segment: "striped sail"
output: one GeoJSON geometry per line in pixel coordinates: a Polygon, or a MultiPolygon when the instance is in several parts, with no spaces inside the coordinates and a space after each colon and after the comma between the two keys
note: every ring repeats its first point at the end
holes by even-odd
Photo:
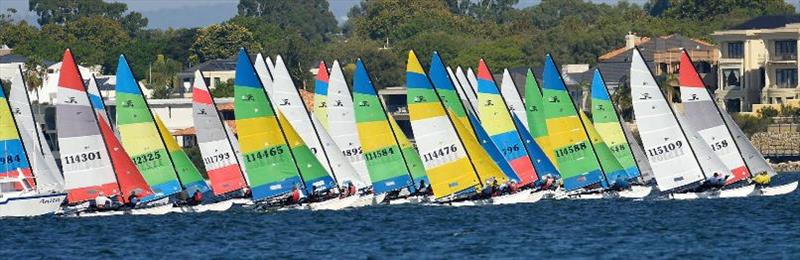
{"type": "Polygon", "coordinates": [[[638,49],[634,49],[630,72],[631,94],[633,108],[636,122],[645,152],[652,168],[658,186],[661,191],[668,191],[704,180],[704,173],[696,158],[695,153],[677,119],[641,55],[638,49]]]}
{"type": "Polygon", "coordinates": [[[627,124],[623,124],[622,129],[627,139],[631,141],[629,144],[634,158],[638,167],[639,171],[641,175],[641,183],[650,183],[654,181],[654,175],[648,159],[640,142],[636,138],[632,132],[627,124]]]}
{"type": "Polygon", "coordinates": [[[557,168],[558,166],[555,154],[555,150],[552,146],[549,138],[547,126],[542,93],[538,83],[532,71],[528,68],[526,78],[525,91],[526,116],[528,124],[528,130],[530,134],[534,139],[542,148],[549,159],[557,168]]]}
{"type": "Polygon", "coordinates": [[[390,123],[391,116],[386,113],[362,61],[359,58],[356,62],[356,68],[353,80],[353,101],[356,105],[354,110],[359,139],[373,185],[374,193],[380,193],[400,189],[412,185],[411,175],[414,174],[413,179],[416,183],[426,179],[424,168],[420,163],[416,168],[412,168],[405,154],[408,148],[401,147],[399,142],[402,132],[397,128],[393,129],[390,123]],[[419,167],[423,167],[420,177],[419,167]]]}
{"type": "Polygon", "coordinates": [[[676,104],[676,114],[679,124],[683,129],[699,163],[701,168],[705,174],[705,176],[710,176],[715,173],[719,173],[723,176],[730,175],[731,173],[730,169],[726,166],[719,156],[708,146],[706,142],[694,127],[690,124],[688,122],[687,116],[677,109],[682,109],[681,104],[676,104]]]}
{"type": "Polygon", "coordinates": [[[472,85],[465,74],[461,67],[457,67],[455,74],[457,81],[461,88],[463,93],[464,93],[470,107],[472,107],[471,110],[477,115],[477,95],[472,85]]]}
{"type": "Polygon", "coordinates": [[[120,194],[115,175],[103,137],[101,133],[97,119],[86,92],[86,88],[79,72],[71,51],[69,49],[65,51],[58,83],[58,98],[56,102],[56,125],[63,173],[65,178],[65,187],[68,191],[67,201],[72,204],[93,199],[100,193],[111,196],[120,194]]]}
{"type": "Polygon", "coordinates": [[[611,150],[599,134],[589,118],[582,110],[579,114],[594,148],[602,169],[605,175],[605,179],[602,185],[613,185],[619,178],[628,179],[628,175],[624,168],[616,158],[611,150]]]}
{"type": "Polygon", "coordinates": [[[238,56],[234,86],[234,111],[235,115],[240,147],[247,175],[250,183],[253,200],[261,200],[290,192],[296,186],[302,186],[302,181],[292,156],[270,100],[265,91],[245,50],[241,49],[238,56]]]}
{"type": "Polygon", "coordinates": [[[518,90],[508,70],[509,69],[504,69],[502,78],[500,86],[500,92],[502,97],[508,108],[508,110],[518,118],[519,118],[524,127],[519,129],[521,131],[528,131],[528,123],[527,112],[525,106],[518,90]]]}
{"type": "Polygon", "coordinates": [[[475,107],[469,99],[470,95],[476,95],[469,89],[465,89],[460,81],[455,74],[452,69],[448,65],[447,72],[449,77],[461,101],[460,103],[464,106],[466,113],[476,113],[475,107]]]}
{"type": "Polygon", "coordinates": [[[754,173],[766,172],[771,176],[778,174],[769,164],[762,155],[752,144],[745,134],[727,112],[721,112],[723,119],[733,135],[735,141],[741,152],[743,157],[751,172],[754,173]]]}
{"type": "Polygon", "coordinates": [[[417,146],[434,192],[435,197],[440,198],[459,193],[473,191],[477,188],[483,187],[481,177],[487,178],[496,177],[500,181],[506,180],[504,176],[493,162],[487,166],[485,158],[474,158],[480,159],[481,165],[473,163],[468,153],[477,150],[484,151],[474,139],[469,136],[471,131],[464,127],[454,115],[449,115],[445,110],[444,106],[422,68],[414,52],[409,52],[406,74],[407,95],[409,115],[417,146]],[[477,166],[486,166],[481,169],[477,166]]]}
{"type": "MultiPolygon", "coordinates": [[[[594,73],[591,89],[591,104],[592,121],[599,135],[611,151],[617,160],[625,170],[628,178],[632,179],[640,177],[640,172],[631,150],[629,143],[631,140],[627,139],[622,128],[622,123],[619,118],[616,106],[611,102],[607,88],[601,73],[596,69],[594,73]]],[[[616,176],[611,176],[606,172],[608,180],[616,180],[616,176]]]]}
{"type": "Polygon", "coordinates": [[[150,201],[157,198],[148,184],[132,160],[111,128],[110,124],[96,110],[99,128],[107,147],[116,176],[118,185],[120,189],[121,201],[125,203],[129,202],[128,196],[135,192],[142,202],[150,201]]]}
{"type": "MultiPolygon", "coordinates": [[[[526,146],[532,161],[536,169],[537,174],[540,178],[546,176],[560,176],[560,174],[555,166],[545,154],[544,150],[542,148],[530,134],[528,131],[519,131],[521,137],[526,146]]],[[[514,122],[518,129],[524,129],[524,126],[521,120],[515,115],[513,115],[514,122]]]]}
{"type": "MultiPolygon", "coordinates": [[[[89,84],[87,86],[87,93],[89,94],[89,98],[93,108],[97,112],[99,112],[98,116],[103,118],[105,122],[112,122],[108,119],[110,118],[107,111],[101,94],[94,75],[92,75],[89,80],[89,84]]],[[[113,130],[113,123],[112,128],[113,130]]]]}
{"type": "Polygon", "coordinates": [[[26,153],[26,149],[21,138],[18,126],[12,113],[11,107],[4,93],[0,93],[0,146],[3,150],[0,159],[0,179],[9,178],[18,178],[22,175],[27,183],[33,188],[36,184],[33,178],[31,164],[26,153]]]}
{"type": "Polygon", "coordinates": [[[8,101],[14,116],[15,122],[20,132],[20,137],[24,146],[33,174],[36,179],[36,188],[40,191],[49,191],[62,192],[64,189],[64,181],[48,143],[44,137],[43,132],[34,119],[33,113],[28,95],[28,90],[23,79],[23,74],[21,67],[12,75],[8,101]]]}
{"type": "Polygon", "coordinates": [[[538,179],[530,157],[524,144],[520,136],[511,116],[512,112],[507,105],[502,94],[495,83],[492,75],[484,60],[480,59],[478,74],[478,108],[481,121],[488,122],[483,125],[489,135],[513,169],[516,176],[508,176],[523,185],[531,183],[538,179]]]}
{"type": "Polygon", "coordinates": [[[409,140],[397,123],[393,116],[389,113],[387,113],[387,117],[394,133],[396,137],[407,166],[411,173],[412,178],[417,186],[424,180],[429,183],[425,169],[421,158],[414,145],[409,140]]]}
{"type": "Polygon", "coordinates": [[[290,141],[290,145],[301,174],[309,190],[315,186],[322,188],[332,188],[337,185],[334,179],[337,173],[331,166],[330,154],[338,152],[334,150],[330,151],[322,146],[322,140],[319,136],[327,134],[325,128],[317,128],[312,121],[312,116],[307,109],[303,100],[293,82],[289,73],[280,56],[277,56],[275,64],[275,70],[269,71],[273,77],[272,88],[266,87],[266,91],[274,101],[273,106],[278,108],[281,114],[285,116],[290,124],[281,124],[285,132],[290,126],[302,138],[297,142],[290,141]]]}
{"type": "Polygon", "coordinates": [[[279,124],[282,126],[287,143],[293,155],[301,176],[306,185],[305,187],[307,191],[313,191],[317,188],[325,189],[328,188],[332,188],[336,185],[328,174],[323,165],[315,158],[311,149],[305,144],[300,136],[294,128],[282,113],[278,113],[279,124]]]}
{"type": "Polygon", "coordinates": [[[237,137],[229,135],[217,109],[216,104],[205,83],[202,73],[198,70],[195,74],[192,90],[193,106],[193,120],[196,131],[196,136],[199,148],[203,158],[203,162],[209,179],[211,183],[211,188],[215,195],[220,195],[241,189],[247,186],[237,153],[234,150],[233,144],[231,140],[237,137]]]}
{"type": "Polygon", "coordinates": [[[181,184],[161,136],[157,128],[152,114],[138,83],[135,79],[125,57],[120,55],[116,75],[117,81],[116,90],[116,121],[120,134],[120,138],[125,149],[131,157],[139,170],[158,197],[168,196],[181,191],[181,184]]]}
{"type": "MultiPolygon", "coordinates": [[[[367,155],[363,150],[357,126],[357,122],[353,100],[342,71],[338,61],[334,61],[331,70],[328,88],[328,107],[327,112],[329,131],[330,135],[335,142],[356,170],[361,179],[370,179],[376,192],[387,189],[394,189],[397,187],[380,187],[386,184],[384,176],[377,178],[373,178],[371,171],[374,168],[369,168],[365,160],[367,155]]],[[[397,182],[397,185],[406,185],[406,183],[397,182]]]]}
{"type": "Polygon", "coordinates": [[[189,194],[193,194],[196,191],[203,193],[210,191],[210,188],[200,173],[200,172],[188,156],[178,144],[176,140],[168,130],[162,121],[159,116],[155,116],[155,121],[162,138],[166,146],[169,155],[173,163],[183,187],[189,194]]]}
{"type": "MultiPolygon", "coordinates": [[[[490,139],[482,127],[476,127],[472,129],[462,124],[460,120],[457,120],[453,111],[448,109],[448,116],[460,138],[465,148],[471,163],[477,173],[478,180],[489,180],[494,179],[503,184],[509,180],[493,155],[485,148],[488,146],[483,146],[483,141],[478,141],[490,139]],[[478,138],[462,138],[474,134],[478,138]]],[[[473,122],[477,123],[478,119],[474,116],[470,114],[468,116],[473,122]]],[[[499,151],[495,150],[496,153],[499,157],[499,151]]],[[[497,147],[492,145],[495,149],[497,147]]]]}
{"type": "Polygon", "coordinates": [[[556,157],[556,161],[566,190],[573,190],[604,181],[604,176],[587,133],[578,114],[576,107],[571,98],[551,56],[547,54],[545,62],[543,88],[543,103],[550,144],[556,157]]]}
{"type": "Polygon", "coordinates": [[[711,150],[715,153],[733,174],[728,180],[726,184],[730,184],[742,180],[749,178],[751,174],[734,140],[732,135],[724,121],[720,111],[705,86],[686,51],[683,49],[680,60],[680,68],[678,81],[680,86],[681,99],[688,124],[692,126],[709,146],[711,150]]]}
{"type": "Polygon", "coordinates": [[[320,121],[325,128],[325,129],[329,129],[328,124],[328,118],[327,97],[329,81],[329,76],[326,64],[321,61],[319,65],[318,72],[316,76],[314,87],[314,108],[313,112],[320,121]]]}

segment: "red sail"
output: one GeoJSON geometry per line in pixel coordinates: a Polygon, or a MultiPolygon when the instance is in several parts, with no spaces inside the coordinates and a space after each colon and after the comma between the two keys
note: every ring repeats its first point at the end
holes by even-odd
{"type": "Polygon", "coordinates": [[[128,202],[128,197],[134,190],[140,199],[154,194],[139,171],[110,128],[109,125],[99,113],[97,117],[100,123],[101,133],[106,143],[112,162],[121,191],[121,201],[128,202]]]}

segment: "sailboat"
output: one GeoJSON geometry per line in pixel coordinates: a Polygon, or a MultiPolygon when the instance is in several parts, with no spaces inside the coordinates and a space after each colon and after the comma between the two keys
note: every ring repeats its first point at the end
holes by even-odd
{"type": "Polygon", "coordinates": [[[353,79],[353,103],[357,104],[354,108],[354,114],[357,125],[358,136],[373,185],[373,191],[377,194],[384,194],[391,191],[403,189],[410,186],[412,190],[416,190],[422,182],[430,183],[429,179],[418,155],[393,120],[392,116],[386,112],[362,60],[358,59],[356,63],[356,68],[353,79]]]}
{"type": "Polygon", "coordinates": [[[129,214],[165,214],[170,212],[172,205],[161,200],[141,204],[142,208],[105,211],[94,211],[89,207],[90,201],[101,195],[109,197],[118,197],[118,201],[128,203],[128,195],[135,194],[144,201],[153,199],[154,193],[147,184],[144,178],[116,137],[109,124],[94,109],[71,51],[67,49],[64,54],[58,85],[58,98],[56,104],[56,128],[59,134],[58,139],[65,182],[65,187],[68,191],[67,201],[70,206],[65,209],[65,214],[81,216],[95,216],[129,214]]]}
{"type": "Polygon", "coordinates": [[[112,129],[114,128],[114,124],[111,120],[105,105],[102,94],[100,92],[98,84],[96,79],[94,75],[91,75],[87,86],[87,93],[93,108],[97,112],[99,117],[102,117],[105,122],[109,122],[112,129]]]}
{"type": "MultiPolygon", "coordinates": [[[[753,174],[750,163],[754,166],[760,166],[759,170],[775,175],[762,156],[756,152],[754,157],[754,149],[750,151],[749,161],[745,159],[742,148],[748,149],[752,146],[743,134],[738,139],[734,138],[734,130],[741,131],[733,122],[733,128],[729,119],[727,123],[724,116],[727,112],[720,110],[695,68],[686,50],[682,50],[680,61],[679,82],[681,89],[681,98],[683,109],[682,117],[686,119],[686,125],[692,126],[705,143],[721,160],[732,174],[725,184],[729,185],[745,181],[753,174]]],[[[773,187],[772,189],[783,189],[783,187],[773,187]]],[[[738,190],[747,190],[746,186],[738,190]]],[[[787,188],[797,184],[789,184],[787,188]]]]}
{"type": "MultiPolygon", "coordinates": [[[[555,149],[553,149],[549,139],[542,93],[538,83],[531,69],[527,70],[525,85],[525,101],[526,119],[529,133],[540,146],[549,160],[554,166],[558,167],[555,155],[555,149]]],[[[553,177],[560,177],[560,173],[556,173],[553,177]]]]}
{"type": "Polygon", "coordinates": [[[117,70],[116,100],[117,104],[116,120],[123,146],[129,151],[137,167],[143,174],[148,183],[156,194],[155,198],[166,197],[181,192],[185,192],[190,195],[198,191],[202,194],[211,190],[199,172],[179,146],[175,145],[170,147],[168,141],[174,142],[171,136],[165,136],[163,131],[159,131],[158,121],[153,114],[141,89],[132,72],[124,55],[120,55],[117,70]]]}
{"type": "Polygon", "coordinates": [[[23,129],[18,121],[29,118],[17,118],[12,111],[11,100],[7,100],[4,93],[0,93],[0,137],[3,149],[2,160],[2,166],[0,166],[0,217],[21,217],[36,216],[54,213],[66,198],[63,188],[63,182],[57,168],[53,169],[44,163],[44,152],[41,148],[35,149],[36,144],[30,133],[40,133],[34,123],[27,97],[27,91],[22,80],[20,67],[19,75],[14,75],[11,88],[16,89],[17,94],[21,90],[26,99],[25,103],[30,121],[34,124],[33,128],[23,129]]]}
{"type": "Polygon", "coordinates": [[[322,124],[325,129],[328,129],[328,118],[327,97],[329,81],[329,74],[327,66],[324,61],[320,61],[317,74],[315,79],[314,88],[314,106],[313,113],[319,120],[322,124]]]}

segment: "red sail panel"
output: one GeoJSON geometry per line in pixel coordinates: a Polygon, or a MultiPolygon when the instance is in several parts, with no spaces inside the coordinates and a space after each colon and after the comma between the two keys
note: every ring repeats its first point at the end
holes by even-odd
{"type": "Polygon", "coordinates": [[[108,122],[106,122],[102,116],[98,114],[98,119],[100,123],[101,133],[106,143],[118,181],[121,191],[121,201],[126,202],[130,194],[135,191],[139,198],[143,198],[153,195],[153,192],[119,141],[110,128],[108,122]]]}

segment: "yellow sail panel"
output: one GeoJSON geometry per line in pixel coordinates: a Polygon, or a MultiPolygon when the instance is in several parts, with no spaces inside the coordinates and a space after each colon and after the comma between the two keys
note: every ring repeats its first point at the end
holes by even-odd
{"type": "Polygon", "coordinates": [[[472,132],[458,120],[457,120],[455,115],[452,111],[448,109],[448,114],[460,136],[462,136],[462,141],[472,163],[477,171],[479,176],[482,179],[481,186],[486,179],[494,178],[501,183],[508,181],[507,177],[478,142],[468,133],[472,132]]]}

